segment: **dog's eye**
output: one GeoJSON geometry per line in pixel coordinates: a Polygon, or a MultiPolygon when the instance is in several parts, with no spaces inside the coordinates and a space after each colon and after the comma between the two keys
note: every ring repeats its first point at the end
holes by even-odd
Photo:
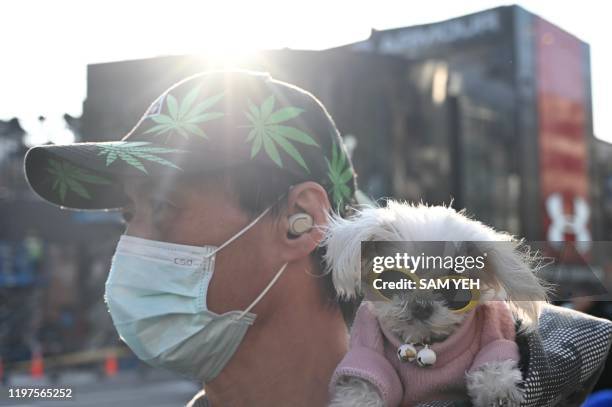
{"type": "Polygon", "coordinates": [[[457,311],[461,310],[467,307],[470,303],[470,301],[451,301],[445,300],[445,302],[447,306],[450,310],[457,311]]]}

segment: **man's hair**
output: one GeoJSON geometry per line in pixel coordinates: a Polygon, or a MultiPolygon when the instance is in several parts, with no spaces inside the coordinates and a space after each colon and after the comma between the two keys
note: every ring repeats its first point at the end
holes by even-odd
{"type": "MultiPolygon", "coordinates": [[[[287,194],[291,186],[303,182],[292,175],[267,166],[255,165],[251,163],[221,170],[216,177],[220,178],[231,194],[236,195],[240,208],[246,212],[250,218],[254,218],[267,208],[272,206],[269,214],[274,217],[278,217],[281,211],[287,204],[287,194]],[[279,200],[284,193],[284,198],[279,200]]],[[[319,246],[311,254],[312,261],[318,269],[314,271],[315,276],[319,279],[322,297],[322,301],[330,306],[339,307],[344,319],[347,324],[351,324],[356,308],[356,302],[340,300],[336,295],[331,273],[325,273],[326,268],[324,258],[325,249],[319,246]]]]}

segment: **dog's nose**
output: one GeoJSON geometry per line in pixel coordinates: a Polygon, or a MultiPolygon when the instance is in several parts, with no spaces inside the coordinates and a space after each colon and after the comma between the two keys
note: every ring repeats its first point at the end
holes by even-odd
{"type": "Polygon", "coordinates": [[[416,302],[412,307],[412,312],[413,318],[419,319],[420,320],[424,320],[431,316],[433,312],[433,308],[432,304],[416,302]]]}

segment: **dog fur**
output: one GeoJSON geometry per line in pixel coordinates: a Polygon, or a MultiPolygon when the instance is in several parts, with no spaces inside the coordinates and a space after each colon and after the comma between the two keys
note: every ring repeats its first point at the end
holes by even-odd
{"type": "MultiPolygon", "coordinates": [[[[364,294],[361,288],[361,241],[465,241],[492,242],[485,249],[488,254],[486,287],[482,290],[480,303],[492,300],[506,301],[512,311],[513,317],[523,319],[522,329],[535,329],[542,303],[547,300],[547,287],[534,275],[534,270],[541,266],[539,257],[531,252],[511,235],[497,231],[447,206],[412,205],[390,201],[385,208],[365,208],[347,220],[336,216],[331,217],[323,244],[326,248],[325,259],[338,296],[343,299],[354,299],[364,294]]],[[[440,301],[430,301],[433,310],[430,318],[424,322],[412,317],[411,312],[414,303],[423,299],[414,299],[411,292],[400,295],[395,295],[391,301],[372,301],[374,313],[378,320],[403,342],[433,342],[442,341],[453,333],[462,322],[465,314],[454,313],[440,301]]],[[[468,396],[476,407],[496,405],[519,405],[522,398],[521,374],[514,361],[508,361],[488,363],[465,377],[468,396]]],[[[383,400],[371,384],[359,378],[345,376],[338,381],[331,395],[331,406],[383,406],[383,400]]]]}

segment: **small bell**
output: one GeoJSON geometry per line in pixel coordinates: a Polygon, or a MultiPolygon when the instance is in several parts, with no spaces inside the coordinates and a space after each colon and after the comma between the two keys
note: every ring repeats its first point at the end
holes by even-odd
{"type": "Polygon", "coordinates": [[[404,344],[399,346],[397,353],[398,357],[401,362],[410,362],[414,361],[417,355],[417,351],[415,347],[411,344],[404,344]]]}
{"type": "Polygon", "coordinates": [[[423,349],[419,350],[416,356],[416,361],[418,366],[423,367],[428,367],[433,365],[436,361],[436,355],[433,350],[429,348],[429,345],[425,345],[423,349]]]}

